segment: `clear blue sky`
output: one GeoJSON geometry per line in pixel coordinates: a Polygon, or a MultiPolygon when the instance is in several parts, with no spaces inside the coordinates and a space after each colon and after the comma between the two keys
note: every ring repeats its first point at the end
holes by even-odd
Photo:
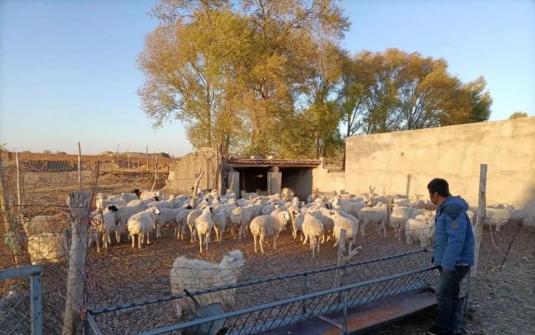
{"type": "MultiPolygon", "coordinates": [[[[141,108],[137,90],[143,83],[143,76],[136,66],[135,58],[142,49],[145,35],[155,27],[156,22],[146,14],[156,1],[0,1],[0,143],[7,142],[10,149],[40,151],[44,149],[74,152],[76,143],[80,140],[86,154],[115,149],[119,145],[121,150],[144,151],[147,143],[150,151],[163,151],[178,155],[189,152],[191,147],[180,124],[175,122],[154,130],[141,108]]],[[[407,51],[417,51],[427,56],[444,58],[448,62],[450,72],[467,82],[483,75],[494,100],[491,120],[505,119],[514,111],[521,110],[535,116],[535,3],[529,0],[501,1],[390,0],[342,1],[345,12],[352,24],[342,45],[352,52],[363,50],[381,51],[392,46],[407,51]]]]}

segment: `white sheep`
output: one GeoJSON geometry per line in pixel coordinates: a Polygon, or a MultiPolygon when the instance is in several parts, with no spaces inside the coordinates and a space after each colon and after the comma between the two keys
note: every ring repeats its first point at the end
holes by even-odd
{"type": "Polygon", "coordinates": [[[431,245],[431,241],[434,233],[435,224],[430,220],[425,220],[425,216],[419,215],[414,219],[408,219],[405,224],[405,235],[407,244],[411,244],[419,241],[422,248],[424,248],[431,245]]]}
{"type": "Polygon", "coordinates": [[[286,224],[290,222],[290,214],[286,211],[281,211],[277,210],[268,215],[261,215],[253,218],[249,225],[250,230],[253,236],[254,241],[254,248],[255,254],[257,251],[257,243],[259,243],[261,252],[264,253],[263,244],[265,237],[273,236],[274,240],[273,244],[273,248],[276,249],[278,236],[285,228],[286,224]]]}
{"type": "Polygon", "coordinates": [[[381,229],[384,231],[384,235],[386,238],[386,230],[387,210],[385,206],[380,205],[375,207],[366,207],[360,210],[358,214],[358,218],[361,226],[361,233],[364,238],[365,234],[365,229],[368,224],[376,224],[377,229],[381,229]]]}
{"type": "Polygon", "coordinates": [[[177,234],[178,226],[177,222],[177,218],[178,214],[182,212],[184,208],[168,208],[162,207],[164,208],[155,207],[160,209],[160,214],[157,218],[156,237],[161,237],[161,227],[166,226],[170,226],[174,228],[175,235],[177,234]]]}
{"type": "Polygon", "coordinates": [[[203,242],[205,242],[205,246],[206,252],[208,249],[208,245],[210,241],[210,235],[211,231],[214,227],[214,223],[212,217],[212,207],[205,207],[202,211],[201,215],[198,216],[195,220],[195,229],[197,233],[199,241],[200,253],[202,253],[203,249],[203,242]]]}
{"type": "Polygon", "coordinates": [[[412,208],[399,205],[394,205],[392,208],[392,212],[390,216],[389,225],[394,228],[395,233],[395,237],[399,240],[401,240],[401,229],[404,227],[407,220],[412,217],[412,208]]]}
{"type": "Polygon", "coordinates": [[[197,239],[195,227],[195,222],[196,218],[200,216],[204,210],[197,208],[190,211],[187,216],[186,221],[188,227],[190,232],[190,242],[193,243],[197,241],[197,239]]]}
{"type": "Polygon", "coordinates": [[[485,223],[487,224],[496,226],[496,232],[501,232],[501,226],[505,225],[509,221],[511,217],[511,208],[507,206],[501,206],[489,207],[486,208],[486,218],[485,223]]]}
{"type": "Polygon", "coordinates": [[[36,234],[29,235],[27,241],[27,248],[32,264],[37,264],[45,262],[50,262],[54,263],[64,261],[68,253],[65,243],[63,233],[48,233],[45,232],[36,234]]]}
{"type": "Polygon", "coordinates": [[[108,248],[108,244],[111,244],[111,236],[112,232],[116,231],[116,241],[119,242],[117,236],[120,233],[117,231],[116,216],[116,212],[118,211],[117,207],[112,205],[105,208],[102,212],[102,240],[104,248],[108,248]]]}
{"type": "Polygon", "coordinates": [[[117,207],[124,206],[131,200],[125,201],[120,197],[122,196],[109,196],[105,199],[103,194],[101,193],[97,193],[95,203],[97,209],[101,209],[102,210],[108,206],[113,205],[117,207]]]}
{"type": "Polygon", "coordinates": [[[177,226],[177,230],[176,234],[177,240],[180,239],[184,239],[186,227],[187,227],[187,218],[190,212],[193,210],[191,206],[189,204],[180,211],[178,213],[176,217],[177,226]]]}
{"type": "Polygon", "coordinates": [[[301,213],[298,213],[294,216],[292,221],[293,229],[292,235],[295,240],[299,234],[301,232],[300,241],[303,241],[304,237],[302,227],[303,221],[304,223],[304,214],[300,212],[301,213]]]}
{"type": "Polygon", "coordinates": [[[246,234],[246,228],[252,219],[254,215],[254,208],[249,205],[247,206],[241,206],[233,208],[230,212],[230,228],[232,236],[235,237],[235,231],[237,228],[237,232],[240,242],[242,237],[246,234]]]}
{"type": "Polygon", "coordinates": [[[144,200],[164,200],[165,196],[164,196],[163,192],[159,191],[150,191],[142,190],[139,195],[139,199],[144,200]]]}
{"type": "Polygon", "coordinates": [[[330,212],[334,222],[333,234],[335,241],[334,248],[338,245],[340,238],[340,232],[343,228],[346,232],[346,238],[349,242],[348,246],[348,250],[352,250],[352,245],[356,242],[356,238],[358,234],[359,228],[359,222],[357,218],[351,218],[344,214],[337,211],[330,212]]]}
{"type": "MultiPolygon", "coordinates": [[[[242,267],[245,263],[241,250],[233,250],[225,255],[219,264],[216,264],[196,259],[189,259],[183,256],[176,258],[170,271],[170,277],[171,291],[173,295],[181,295],[185,289],[193,293],[197,291],[236,284],[242,267]]],[[[208,305],[214,303],[220,303],[227,309],[232,309],[235,304],[235,289],[228,289],[204,294],[196,295],[195,297],[201,305],[208,305]]],[[[182,316],[183,312],[190,310],[191,305],[185,298],[175,299],[175,305],[178,319],[182,316]]]]}
{"type": "Polygon", "coordinates": [[[65,228],[71,228],[71,219],[70,215],[66,212],[60,212],[54,215],[39,215],[34,217],[29,220],[23,216],[23,228],[27,235],[27,236],[34,235],[42,233],[55,233],[62,234],[65,228]]]}
{"type": "Polygon", "coordinates": [[[318,207],[314,208],[314,207],[309,210],[309,213],[321,221],[323,225],[325,234],[322,236],[322,240],[321,243],[325,242],[325,235],[327,235],[327,239],[326,240],[329,241],[331,237],[333,230],[334,226],[334,222],[330,215],[331,210],[330,210],[325,207],[318,207]]]}
{"type": "Polygon", "coordinates": [[[229,211],[221,210],[223,211],[219,211],[213,216],[214,228],[216,236],[216,240],[220,245],[222,242],[222,236],[228,224],[229,219],[228,212],[229,211]]]}
{"type": "Polygon", "coordinates": [[[135,235],[139,236],[138,237],[138,248],[140,248],[143,241],[143,237],[146,237],[146,244],[150,244],[150,232],[156,228],[156,216],[160,214],[160,210],[154,207],[150,207],[144,211],[135,214],[130,217],[127,222],[127,227],[129,235],[132,241],[132,248],[136,247],[135,246],[135,235]]]}
{"type": "Polygon", "coordinates": [[[316,251],[319,255],[320,247],[320,239],[324,234],[324,227],[321,221],[309,213],[304,214],[304,220],[302,226],[302,231],[305,238],[303,244],[306,244],[307,240],[309,240],[310,248],[312,251],[312,257],[315,257],[316,251]]]}
{"type": "Polygon", "coordinates": [[[117,243],[120,243],[121,233],[126,232],[127,224],[129,218],[133,215],[141,212],[148,208],[142,202],[136,206],[126,206],[118,208],[117,212],[115,212],[116,222],[117,222],[116,235],[117,243]]]}

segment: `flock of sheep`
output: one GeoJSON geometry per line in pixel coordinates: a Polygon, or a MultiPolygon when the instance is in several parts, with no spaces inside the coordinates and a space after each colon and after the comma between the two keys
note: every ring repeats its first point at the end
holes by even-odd
{"type": "MultiPolygon", "coordinates": [[[[400,241],[404,235],[407,244],[419,243],[421,247],[430,247],[434,231],[434,207],[430,202],[399,196],[377,196],[372,189],[366,195],[356,196],[343,193],[311,194],[304,202],[297,198],[290,189],[284,188],[280,194],[265,196],[246,194],[240,199],[228,189],[224,196],[213,190],[207,193],[201,192],[195,197],[184,195],[166,195],[162,192],[138,191],[107,196],[99,193],[96,198],[96,209],[91,213],[88,240],[89,245],[96,243],[99,252],[101,241],[104,248],[108,248],[114,239],[117,244],[127,235],[134,247],[141,248],[144,243],[150,243],[150,234],[161,237],[161,228],[170,227],[173,231],[173,238],[184,240],[188,234],[192,244],[198,242],[201,253],[209,248],[214,230],[216,243],[222,243],[223,238],[243,239],[251,234],[254,251],[264,253],[266,239],[272,239],[273,249],[277,249],[277,240],[282,231],[290,228],[293,239],[308,246],[314,258],[320,251],[320,245],[332,239],[334,247],[340,243],[340,231],[345,230],[345,247],[352,250],[358,236],[364,239],[369,226],[375,227],[376,233],[385,237],[389,228],[393,229],[394,235],[400,241]]],[[[171,293],[180,295],[186,290],[193,291],[236,284],[242,267],[245,262],[242,250],[235,250],[225,254],[219,264],[183,257],[176,258],[170,271],[171,293]]],[[[59,221],[69,226],[70,217],[62,212],[54,216],[41,215],[24,221],[24,228],[28,236],[28,251],[35,262],[58,260],[62,249],[56,246],[63,243],[64,233],[47,231],[48,227],[56,227],[59,221]]],[[[194,312],[196,307],[208,304],[217,304],[228,307],[233,306],[235,301],[235,289],[226,289],[221,291],[197,295],[193,305],[185,298],[175,299],[176,313],[179,318],[187,310],[194,312]]],[[[487,223],[495,225],[497,230],[510,219],[522,219],[525,213],[505,205],[487,207],[487,223]]],[[[472,208],[468,215],[474,220],[474,212],[472,208]]]]}
{"type": "MultiPolygon", "coordinates": [[[[290,189],[284,188],[280,194],[265,196],[247,194],[239,200],[229,189],[225,195],[220,195],[214,190],[208,193],[200,192],[196,198],[187,195],[165,196],[161,191],[153,192],[135,190],[131,193],[105,196],[101,193],[96,196],[96,209],[92,212],[89,233],[89,244],[96,242],[99,252],[101,240],[105,249],[112,244],[112,236],[120,244],[122,236],[127,235],[130,239],[133,247],[141,248],[143,243],[150,243],[150,235],[156,233],[156,237],[161,237],[161,227],[173,227],[175,238],[184,240],[188,232],[191,243],[198,242],[200,252],[208,249],[211,241],[211,231],[215,232],[215,241],[221,243],[226,233],[241,240],[248,234],[252,234],[253,250],[265,253],[265,239],[273,239],[273,248],[277,248],[277,240],[281,232],[287,228],[291,229],[293,238],[308,244],[313,256],[319,253],[320,245],[331,239],[337,246],[341,229],[345,229],[349,250],[359,235],[364,238],[368,226],[375,226],[377,232],[386,237],[388,227],[392,228],[397,239],[401,240],[403,234],[408,244],[419,243],[421,247],[429,247],[434,233],[434,211],[431,203],[420,200],[410,199],[404,196],[377,196],[372,189],[366,195],[358,196],[341,193],[321,194],[317,193],[309,195],[306,202],[301,202],[290,189]]],[[[28,250],[33,262],[60,259],[65,248],[58,248],[58,244],[64,244],[64,236],[61,231],[50,227],[69,227],[70,216],[61,213],[54,215],[39,215],[30,220],[24,219],[24,226],[28,239],[28,250]]],[[[511,219],[523,219],[524,212],[506,205],[497,205],[487,207],[487,223],[495,225],[497,230],[511,219]]],[[[469,214],[474,223],[474,209],[469,214]]]]}
{"type": "Polygon", "coordinates": [[[423,208],[427,205],[424,201],[410,201],[407,197],[397,196],[391,198],[375,196],[371,193],[366,196],[351,196],[347,194],[328,196],[310,195],[307,202],[302,202],[286,187],[280,194],[265,196],[251,196],[247,199],[237,199],[235,194],[229,191],[223,196],[218,195],[214,190],[206,194],[201,192],[196,199],[186,195],[172,196],[167,197],[161,192],[140,192],[126,193],[105,197],[99,193],[96,202],[97,209],[92,213],[91,240],[98,243],[101,238],[105,249],[111,242],[111,236],[115,234],[115,239],[119,243],[123,234],[129,235],[133,246],[141,247],[144,242],[150,243],[150,233],[155,232],[157,237],[161,236],[161,228],[165,226],[174,228],[174,236],[178,239],[184,239],[188,231],[192,243],[198,242],[200,252],[208,249],[211,241],[211,232],[215,231],[215,241],[221,243],[225,232],[240,240],[249,234],[252,235],[254,252],[265,252],[264,245],[267,238],[273,239],[273,249],[277,248],[277,239],[282,231],[290,226],[294,240],[300,238],[304,245],[308,243],[313,256],[319,252],[320,245],[332,238],[336,247],[342,229],[346,230],[346,237],[350,249],[359,234],[364,237],[368,226],[374,226],[386,236],[387,225],[394,229],[397,238],[401,239],[401,232],[404,228],[406,238],[409,243],[418,242],[424,247],[429,245],[433,232],[433,223],[434,211],[423,208]],[[387,202],[390,198],[392,202],[392,209],[389,217],[387,202]]]}

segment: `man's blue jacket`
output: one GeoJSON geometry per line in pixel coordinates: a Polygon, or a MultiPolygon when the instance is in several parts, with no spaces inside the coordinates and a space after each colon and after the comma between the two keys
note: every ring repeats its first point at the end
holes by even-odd
{"type": "Polygon", "coordinates": [[[443,202],[436,211],[435,226],[434,259],[434,263],[448,270],[453,270],[456,265],[466,265],[470,266],[474,264],[474,237],[471,223],[466,211],[469,207],[466,201],[460,197],[449,196],[443,202]]]}

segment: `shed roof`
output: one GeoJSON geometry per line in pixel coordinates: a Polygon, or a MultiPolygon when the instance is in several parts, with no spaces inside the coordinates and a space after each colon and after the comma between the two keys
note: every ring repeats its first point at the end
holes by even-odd
{"type": "Polygon", "coordinates": [[[273,167],[275,166],[281,168],[312,168],[316,167],[320,165],[320,160],[304,159],[250,159],[230,157],[227,161],[227,164],[232,167],[273,167]]]}

